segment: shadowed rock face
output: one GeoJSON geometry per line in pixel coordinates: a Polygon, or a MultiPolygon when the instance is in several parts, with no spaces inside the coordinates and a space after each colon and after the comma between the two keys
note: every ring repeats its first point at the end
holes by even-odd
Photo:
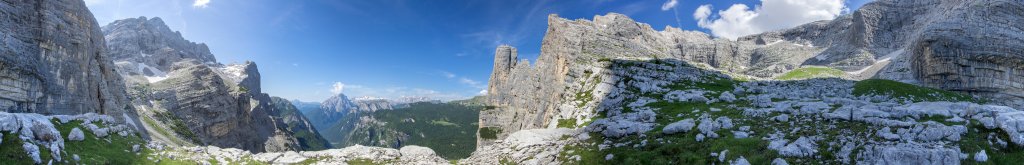
{"type": "Polygon", "coordinates": [[[2,1],[0,7],[0,35],[0,111],[13,112],[25,112],[47,114],[71,114],[98,113],[113,116],[119,121],[124,121],[123,116],[135,116],[128,103],[122,78],[114,69],[114,65],[105,53],[105,41],[97,23],[82,1],[2,1]]]}
{"type": "Polygon", "coordinates": [[[922,84],[948,90],[957,91],[996,98],[996,100],[1017,100],[1010,105],[1024,108],[1024,101],[1019,100],[1024,96],[1024,52],[1024,23],[1024,1],[987,1],[983,2],[961,2],[966,5],[943,4],[927,17],[929,23],[907,47],[909,53],[913,53],[911,60],[913,75],[922,84]]]}

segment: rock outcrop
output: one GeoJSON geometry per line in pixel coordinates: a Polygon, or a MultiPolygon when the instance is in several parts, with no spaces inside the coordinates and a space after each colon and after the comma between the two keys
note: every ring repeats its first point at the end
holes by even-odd
{"type": "Polygon", "coordinates": [[[127,120],[121,116],[135,116],[126,94],[122,78],[115,70],[115,66],[106,52],[105,40],[97,22],[82,1],[3,1],[0,5],[0,33],[0,111],[11,112],[50,114],[75,114],[96,113],[114,116],[121,122],[127,120]]]}
{"type": "MultiPolygon", "coordinates": [[[[670,59],[699,63],[696,67],[727,72],[739,76],[752,76],[756,79],[770,78],[806,65],[828,66],[846,71],[857,79],[878,78],[888,79],[993,98],[1009,106],[1024,107],[1022,77],[1022,56],[1018,51],[1024,43],[1024,24],[1014,23],[1024,21],[1024,2],[1011,0],[979,1],[950,0],[946,1],[909,1],[883,0],[869,3],[851,14],[841,16],[833,20],[813,22],[793,28],[742,37],[734,41],[712,37],[704,33],[667,27],[662,31],[655,31],[649,24],[638,23],[623,15],[613,13],[588,20],[569,20],[550,14],[540,56],[534,65],[525,60],[520,61],[515,48],[503,45],[496,48],[493,72],[488,85],[488,103],[497,109],[481,112],[481,127],[499,131],[499,138],[517,130],[555,127],[558,120],[577,120],[579,124],[592,117],[610,88],[620,87],[607,82],[611,72],[606,70],[609,60],[670,59]]],[[[481,147],[490,141],[481,139],[481,147]]]]}
{"type": "Polygon", "coordinates": [[[172,31],[160,18],[156,17],[149,19],[145,17],[131,18],[115,21],[103,27],[107,44],[109,57],[117,61],[129,61],[139,64],[140,73],[147,76],[156,76],[155,73],[171,71],[172,65],[176,62],[191,59],[210,64],[216,63],[216,59],[205,44],[192,42],[183,38],[180,32],[172,31]]]}
{"type": "Polygon", "coordinates": [[[130,90],[133,106],[138,107],[144,118],[156,121],[154,125],[146,124],[148,132],[161,133],[169,132],[157,130],[174,130],[170,135],[154,135],[154,139],[171,144],[192,143],[244,149],[254,152],[275,151],[291,151],[304,149],[322,149],[328,146],[316,131],[310,131],[309,121],[287,101],[275,101],[261,90],[261,77],[256,64],[252,62],[228,65],[218,63],[205,44],[198,44],[184,39],[179,32],[171,31],[160,18],[150,18],[141,17],[116,21],[102,28],[109,48],[122,76],[127,77],[127,86],[130,90]],[[296,137],[297,132],[304,136],[296,137]]]}
{"type": "MultiPolygon", "coordinates": [[[[151,107],[155,110],[165,110],[181,120],[197,136],[197,140],[203,144],[244,149],[255,152],[299,150],[299,143],[286,129],[285,123],[281,122],[273,115],[277,109],[272,105],[270,96],[262,93],[253,93],[259,88],[250,86],[253,90],[249,90],[242,84],[227,79],[247,79],[243,77],[228,78],[222,75],[254,75],[258,73],[231,73],[227,71],[221,75],[217,69],[192,61],[176,62],[167,79],[151,85],[153,91],[149,99],[156,100],[156,104],[148,105],[144,103],[140,105],[151,107]]],[[[255,68],[255,64],[251,62],[238,67],[251,67],[255,68]]]]}

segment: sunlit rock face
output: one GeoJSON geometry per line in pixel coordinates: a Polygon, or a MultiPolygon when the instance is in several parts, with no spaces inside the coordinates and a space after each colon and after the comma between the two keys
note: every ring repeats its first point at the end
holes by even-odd
{"type": "MultiPolygon", "coordinates": [[[[125,77],[127,85],[133,97],[132,106],[141,107],[140,112],[144,117],[161,118],[159,114],[172,114],[172,117],[180,120],[188,130],[176,130],[192,132],[194,137],[184,135],[180,136],[200,145],[238,148],[254,152],[293,151],[302,149],[297,139],[292,133],[290,124],[307,124],[306,118],[292,118],[297,120],[284,120],[285,116],[278,116],[283,109],[292,105],[276,105],[270,96],[261,90],[261,75],[255,62],[225,65],[217,62],[205,44],[191,42],[183,38],[179,32],[172,31],[160,18],[149,18],[141,17],[115,21],[103,27],[110,57],[116,62],[118,73],[125,77]]],[[[319,135],[314,133],[310,138],[320,139],[319,135]]]]}
{"type": "MultiPolygon", "coordinates": [[[[115,21],[103,27],[109,50],[109,56],[116,61],[128,61],[143,64],[152,67],[146,69],[157,69],[164,72],[169,72],[173,63],[187,59],[197,60],[201,63],[216,63],[216,59],[205,44],[192,42],[183,38],[180,32],[173,31],[163,22],[161,18],[156,17],[148,19],[145,17],[131,18],[115,21]]],[[[153,73],[158,71],[151,71],[142,74],[153,77],[153,73]]]]}
{"type": "Polygon", "coordinates": [[[806,65],[822,65],[844,70],[855,79],[883,78],[994,98],[1012,106],[1022,107],[1024,58],[1018,50],[1024,49],[1024,24],[1016,23],[1024,21],[1024,2],[1008,0],[986,1],[906,1],[885,0],[870,3],[850,14],[831,20],[814,22],[792,28],[742,37],[734,41],[713,38],[704,33],[667,27],[662,31],[656,31],[647,24],[636,22],[624,15],[612,13],[587,20],[569,20],[553,15],[549,16],[547,33],[544,38],[540,56],[532,66],[529,61],[520,61],[515,48],[501,45],[496,49],[494,65],[488,88],[489,102],[496,110],[482,112],[481,127],[501,128],[500,138],[515,130],[554,127],[554,121],[591,116],[590,110],[600,101],[601,88],[613,85],[594,80],[603,78],[603,61],[618,59],[672,59],[705,64],[712,69],[752,76],[758,78],[770,78],[806,65]]]}
{"type": "Polygon", "coordinates": [[[117,121],[124,121],[123,115],[134,116],[129,106],[122,79],[114,69],[114,65],[105,53],[105,41],[97,23],[82,1],[2,1],[0,6],[0,40],[0,94],[0,111],[13,112],[25,112],[47,114],[73,114],[96,113],[118,116],[117,121]]]}

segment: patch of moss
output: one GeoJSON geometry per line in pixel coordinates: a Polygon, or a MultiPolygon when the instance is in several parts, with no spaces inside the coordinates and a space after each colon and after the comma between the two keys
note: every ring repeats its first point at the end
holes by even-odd
{"type": "Polygon", "coordinates": [[[827,67],[804,67],[806,68],[801,68],[790,71],[782,75],[775,78],[775,79],[780,80],[799,80],[815,78],[821,78],[840,77],[844,76],[846,73],[840,70],[827,67]]]}
{"type": "Polygon", "coordinates": [[[19,135],[9,132],[3,131],[3,141],[0,141],[0,164],[34,164],[34,163],[24,150],[22,146],[23,142],[18,136],[19,135]]]}
{"type": "Polygon", "coordinates": [[[480,137],[480,138],[489,139],[497,139],[497,135],[501,133],[502,130],[500,128],[494,127],[483,127],[479,129],[480,137]]]}
{"type": "Polygon", "coordinates": [[[186,139],[196,144],[201,144],[197,135],[190,130],[187,126],[182,120],[172,113],[168,112],[162,112],[156,111],[155,114],[158,120],[168,124],[169,127],[176,133],[186,139]]]}
{"type": "Polygon", "coordinates": [[[379,165],[384,163],[378,163],[368,159],[354,159],[346,161],[347,164],[354,165],[379,165]]]}
{"type": "Polygon", "coordinates": [[[576,128],[577,124],[577,120],[575,119],[569,118],[571,119],[559,119],[557,125],[558,128],[576,128]]]}
{"type": "MultiPolygon", "coordinates": [[[[79,155],[80,159],[79,163],[86,164],[137,164],[143,161],[144,157],[131,152],[133,145],[144,145],[145,141],[135,135],[123,136],[112,134],[106,137],[102,138],[97,137],[93,134],[83,129],[85,137],[83,141],[65,141],[65,145],[63,159],[71,159],[73,154],[79,155]]],[[[67,137],[71,130],[76,127],[82,129],[82,121],[72,121],[65,124],[54,123],[56,127],[62,134],[62,136],[67,137]]]]}

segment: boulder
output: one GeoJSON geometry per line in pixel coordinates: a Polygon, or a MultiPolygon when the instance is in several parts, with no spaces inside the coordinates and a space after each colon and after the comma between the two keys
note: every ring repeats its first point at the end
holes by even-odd
{"type": "Polygon", "coordinates": [[[68,140],[75,141],[80,141],[84,140],[85,136],[84,137],[84,132],[80,129],[76,127],[71,130],[71,131],[68,135],[68,140]]]}
{"type": "Polygon", "coordinates": [[[986,162],[988,159],[988,157],[985,151],[986,150],[982,150],[980,151],[974,155],[974,160],[978,162],[986,162]]]}
{"type": "Polygon", "coordinates": [[[664,127],[662,131],[663,133],[667,134],[684,133],[689,131],[692,130],[695,125],[696,125],[694,120],[692,119],[683,119],[685,120],[678,121],[670,124],[664,127]]]}

